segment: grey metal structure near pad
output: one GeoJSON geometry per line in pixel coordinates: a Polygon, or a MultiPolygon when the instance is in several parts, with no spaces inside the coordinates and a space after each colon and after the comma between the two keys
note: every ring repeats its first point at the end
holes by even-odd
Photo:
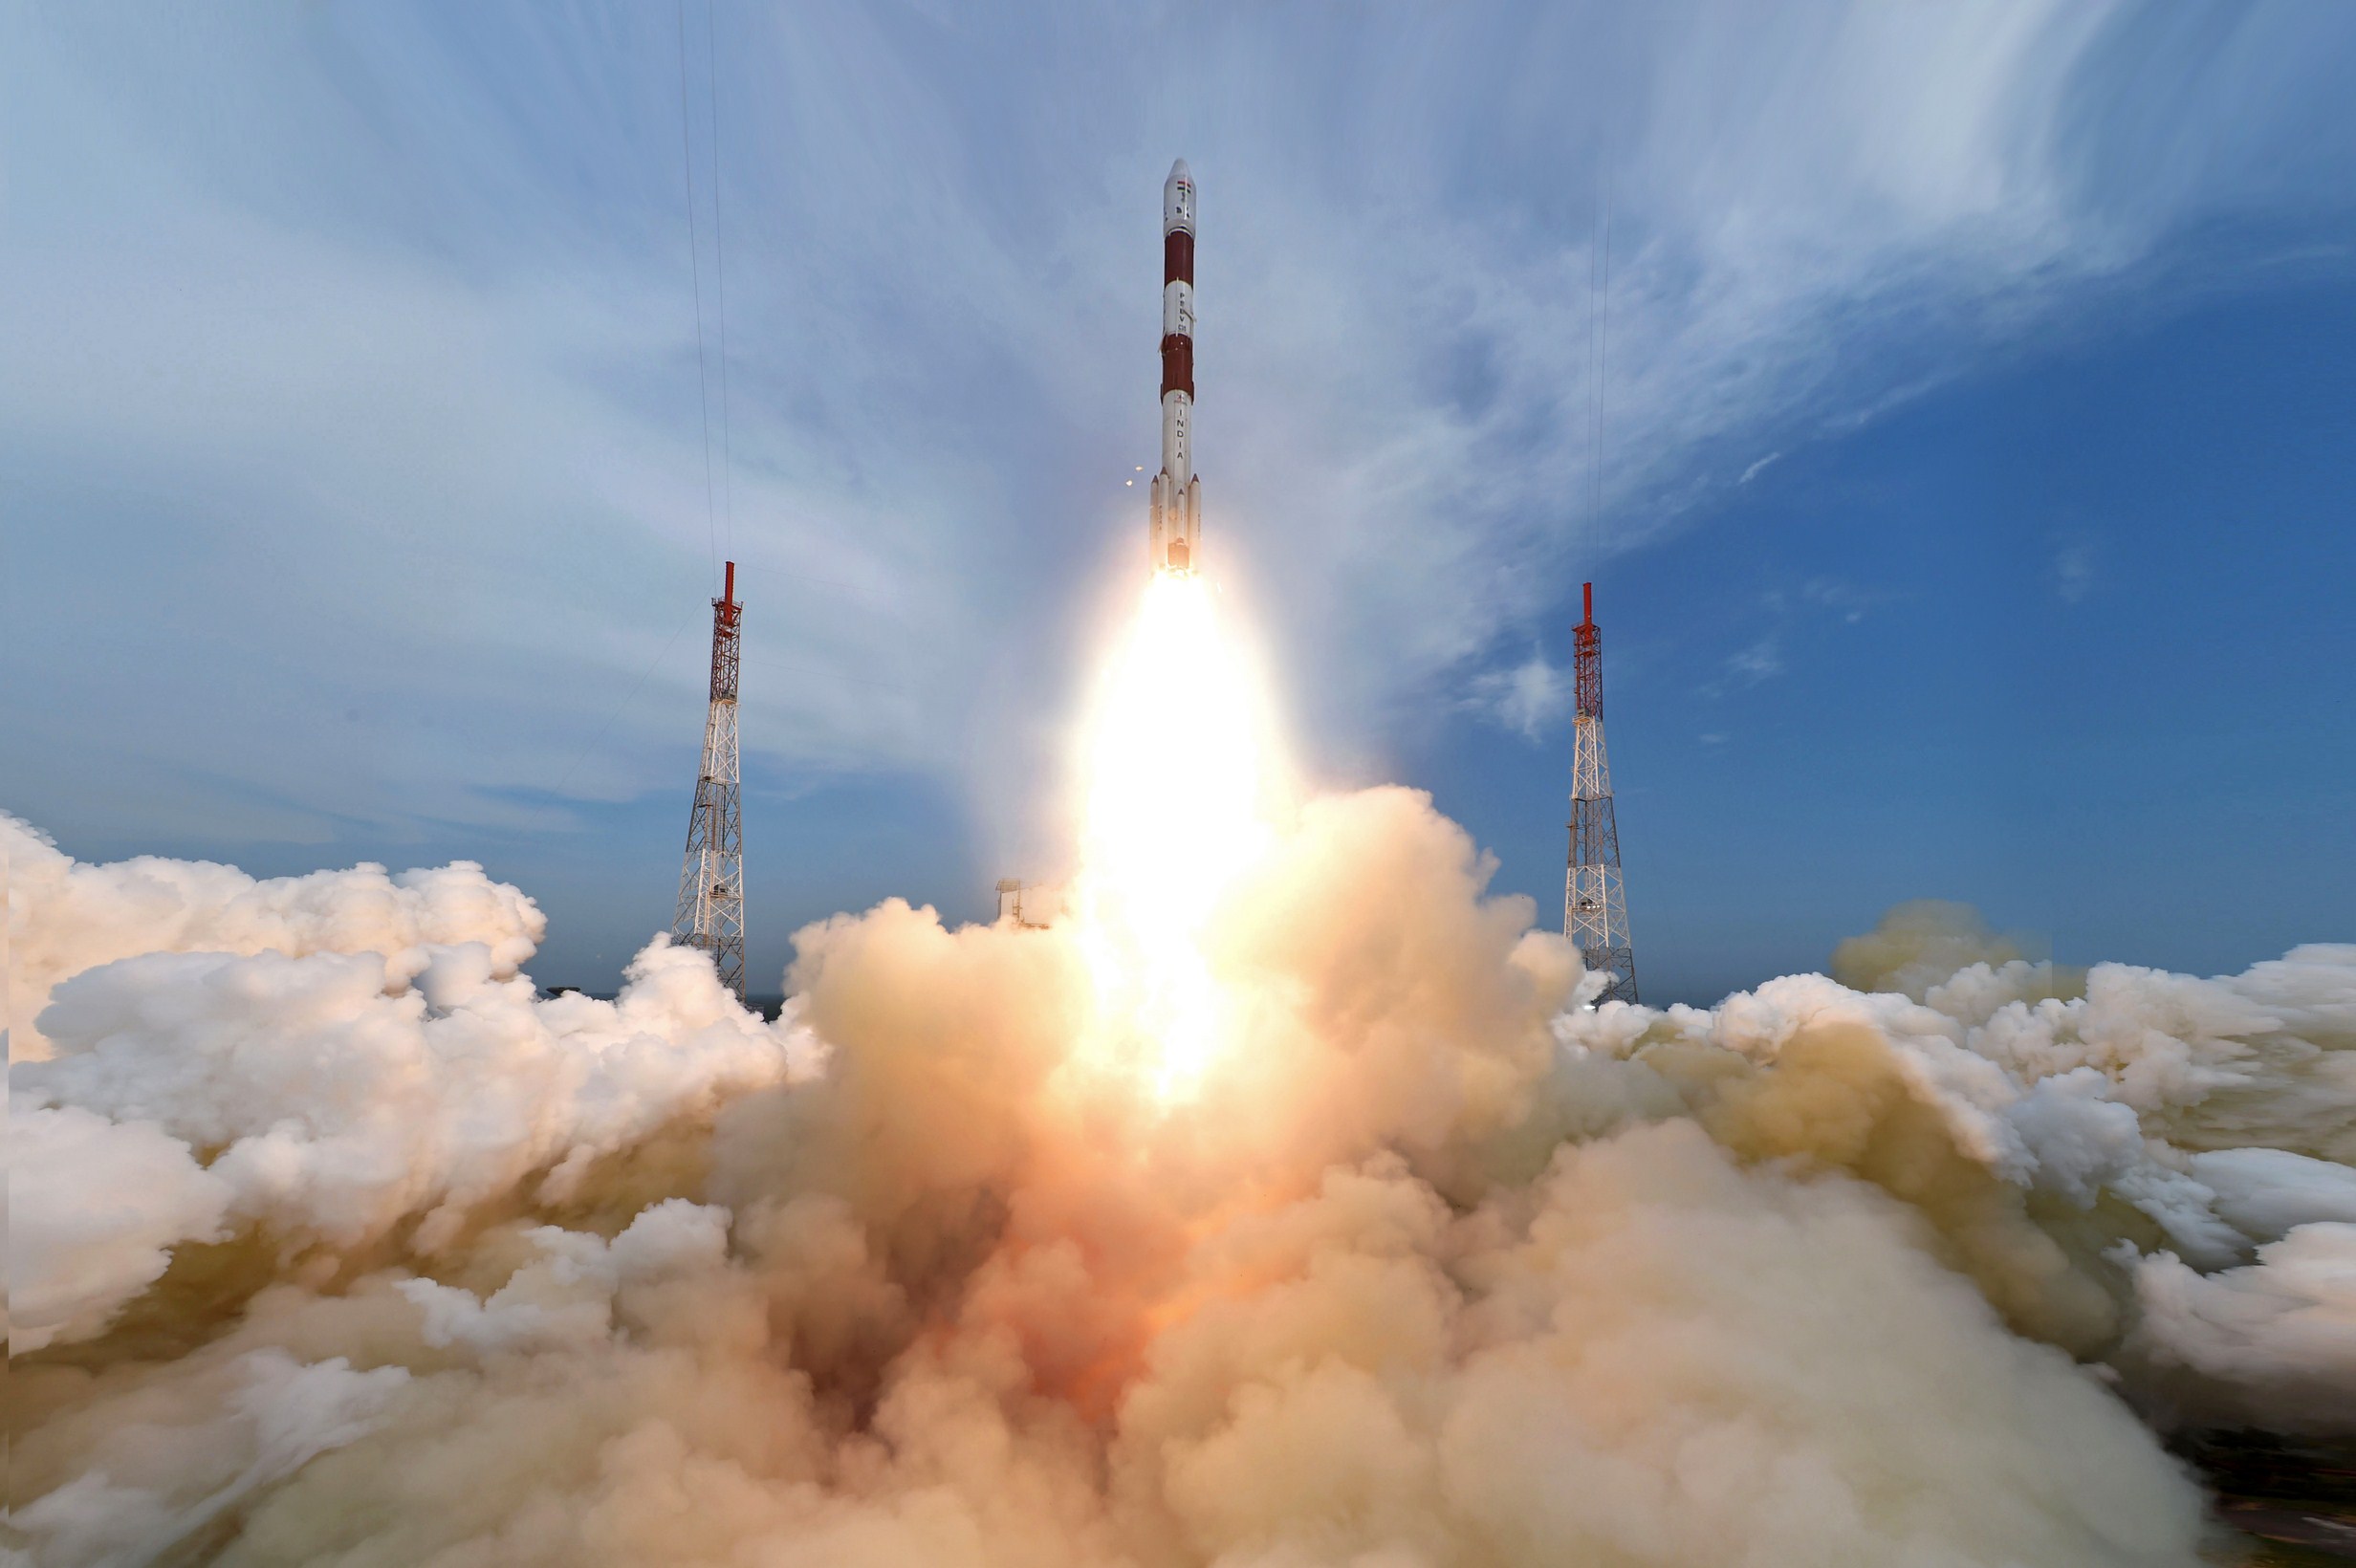
{"type": "Polygon", "coordinates": [[[1587,969],[1607,975],[1607,984],[1594,1001],[1639,1001],[1613,799],[1602,718],[1600,632],[1594,621],[1592,583],[1583,584],[1583,621],[1575,630],[1575,750],[1563,931],[1580,950],[1587,969]]]}
{"type": "Polygon", "coordinates": [[[677,944],[710,953],[721,981],[742,1001],[745,991],[742,844],[737,700],[742,606],[734,597],[735,562],[727,563],[724,595],[711,601],[714,614],[709,709],[703,753],[685,853],[672,935],[677,944]]]}

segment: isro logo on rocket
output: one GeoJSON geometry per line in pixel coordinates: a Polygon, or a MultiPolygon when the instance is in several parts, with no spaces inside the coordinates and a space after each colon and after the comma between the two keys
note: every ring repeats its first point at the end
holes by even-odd
{"type": "Polygon", "coordinates": [[[1191,415],[1194,397],[1193,367],[1193,270],[1196,230],[1196,192],[1188,165],[1183,159],[1174,163],[1164,187],[1163,215],[1165,268],[1161,345],[1162,468],[1152,483],[1150,494],[1149,555],[1155,572],[1191,573],[1200,565],[1200,486],[1191,462],[1191,415]]]}

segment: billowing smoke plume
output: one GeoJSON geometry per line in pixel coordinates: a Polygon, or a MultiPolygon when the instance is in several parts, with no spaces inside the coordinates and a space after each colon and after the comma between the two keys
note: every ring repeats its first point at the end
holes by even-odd
{"type": "Polygon", "coordinates": [[[1843,945],[1842,958],[1916,994],[1861,994],[1818,976],[1784,977],[1712,1009],[1573,1015],[1565,1037],[1710,1087],[1696,1113],[1731,1147],[1854,1172],[1904,1199],[1938,1230],[1938,1252],[1973,1277],[2016,1329],[2111,1363],[2130,1396],[2154,1419],[2325,1432],[2356,1428],[2356,945],[2309,945],[2236,976],[2206,980],[2108,963],[2078,973],[1995,953],[1928,984],[1925,954],[1968,957],[1994,945],[1973,916],[1920,904],[1901,907],[1875,935],[1843,945]]]}
{"type": "MultiPolygon", "coordinates": [[[[11,893],[12,930],[41,932],[51,1060],[14,1068],[10,1111],[17,1350],[10,1405],[13,1545],[33,1564],[206,1558],[273,1562],[1190,1564],[2195,1563],[2200,1496],[2137,1418],[2328,1429],[2356,1413],[2356,947],[2311,947],[2219,981],[2102,965],[2081,978],[1986,948],[1912,912],[1854,961],[1892,991],[1796,975],[1703,1010],[1581,1006],[1592,985],[1525,901],[1485,897],[1486,860],[1417,794],[1380,790],[1305,803],[1227,894],[1203,954],[1224,1005],[1217,1058],[1175,1092],[1124,1058],[1074,930],[945,926],[897,901],[800,932],[790,1013],[774,1026],[738,1011],[696,955],[651,947],[618,1003],[537,998],[490,933],[338,909],[473,872],[302,879],[314,891],[300,944],[232,940],[153,894],[130,934],[53,939],[47,900],[135,879],[223,908],[234,872],[75,867],[11,893]]],[[[527,947],[537,922],[519,894],[484,885],[470,907],[509,910],[527,947]]]]}
{"type": "MultiPolygon", "coordinates": [[[[33,1059],[11,1062],[9,1145],[11,1349],[90,1338],[163,1276],[178,1244],[219,1244],[226,1252],[184,1249],[185,1288],[203,1296],[297,1263],[309,1277],[334,1274],[391,1237],[408,1253],[434,1254],[498,1209],[599,1202],[586,1180],[600,1165],[652,1161],[672,1124],[707,1125],[724,1097],[776,1082],[816,1061],[817,1044],[789,1019],[772,1027],[738,1008],[699,956],[657,943],[636,958],[618,1001],[539,997],[517,970],[545,926],[532,902],[467,863],[389,878],[378,866],[259,883],[228,867],[143,859],[118,865],[79,865],[4,817],[10,839],[12,995],[20,1010],[40,1004],[33,1059]]],[[[147,1305],[157,1322],[183,1320],[187,1303],[172,1295],[147,1305]]]]}
{"type": "Polygon", "coordinates": [[[0,865],[6,873],[10,970],[11,1061],[38,1060],[51,1054],[37,1020],[60,980],[117,959],[160,952],[377,953],[393,982],[406,982],[425,967],[428,947],[481,943],[497,976],[511,978],[535,949],[547,923],[535,904],[515,888],[490,881],[472,861],[389,877],[379,864],[260,882],[230,866],[144,857],[102,866],[76,862],[22,821],[0,811],[0,865]]]}

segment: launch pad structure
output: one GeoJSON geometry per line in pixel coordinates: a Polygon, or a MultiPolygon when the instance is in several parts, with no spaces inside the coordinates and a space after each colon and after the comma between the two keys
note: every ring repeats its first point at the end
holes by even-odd
{"type": "Polygon", "coordinates": [[[1612,792],[1603,727],[1600,632],[1593,618],[1593,584],[1582,584],[1583,621],[1575,629],[1575,745],[1563,931],[1580,950],[1586,969],[1608,977],[1595,1003],[1617,1000],[1634,1004],[1638,997],[1612,792]]]}
{"type": "Polygon", "coordinates": [[[687,835],[672,932],[675,943],[711,954],[721,983],[742,1001],[745,995],[745,963],[740,780],[737,704],[742,607],[734,594],[735,562],[729,561],[722,597],[712,600],[713,626],[708,714],[701,764],[687,835]]]}

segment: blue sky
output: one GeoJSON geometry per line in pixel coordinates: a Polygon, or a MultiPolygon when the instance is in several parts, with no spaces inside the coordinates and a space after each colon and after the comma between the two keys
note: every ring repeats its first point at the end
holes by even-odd
{"type": "Polygon", "coordinates": [[[1179,153],[1202,183],[1200,442],[1211,536],[1267,629],[1313,773],[1427,786],[1499,857],[1498,883],[1558,904],[1568,734],[1560,695],[1577,583],[1597,579],[1631,906],[1647,999],[1693,998],[1803,966],[1902,897],[1967,898],[2070,957],[2230,969],[2301,940],[2356,938],[2349,499],[2356,475],[2356,12],[2340,6],[1144,8],[753,7],[14,7],[0,25],[0,366],[8,728],[0,798],[78,855],[204,854],[264,871],[470,856],[539,896],[554,917],[543,979],[597,983],[667,914],[700,721],[704,600],[722,553],[744,561],[752,970],[774,975],[799,921],[897,892],[974,916],[996,874],[1055,868],[1064,730],[1108,602],[1139,553],[1135,466],[1154,461],[1158,183],[1179,153]],[[706,339],[728,334],[728,450],[708,507],[686,165],[692,164],[706,339]],[[1608,205],[1612,269],[1601,486],[1590,430],[1597,255],[1608,205]]]}

